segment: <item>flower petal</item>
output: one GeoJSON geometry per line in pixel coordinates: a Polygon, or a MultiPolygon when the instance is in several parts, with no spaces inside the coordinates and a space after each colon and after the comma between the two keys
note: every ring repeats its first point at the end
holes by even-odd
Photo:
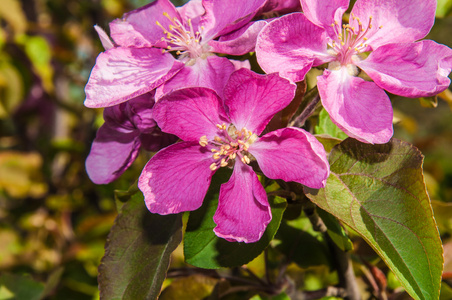
{"type": "Polygon", "coordinates": [[[256,45],[256,56],[259,64],[263,70],[267,73],[279,72],[281,76],[289,79],[295,82],[302,81],[307,73],[313,66],[317,66],[335,59],[327,53],[327,48],[326,33],[324,29],[313,24],[301,13],[293,13],[274,20],[265,26],[261,31],[258,37],[256,45]]]}
{"type": "Polygon", "coordinates": [[[393,132],[392,122],[393,118],[393,113],[391,103],[385,92],[374,83],[365,81],[363,79],[349,75],[346,67],[335,71],[325,70],[323,75],[317,77],[318,81],[318,88],[322,103],[329,114],[333,122],[349,136],[366,143],[379,144],[388,142],[392,136],[393,132]]]}
{"type": "Polygon", "coordinates": [[[108,35],[107,34],[100,26],[96,25],[94,27],[99,36],[100,39],[103,46],[105,50],[108,50],[114,47],[115,46],[108,35]]]}
{"type": "Polygon", "coordinates": [[[162,131],[173,134],[186,141],[199,141],[200,137],[206,135],[210,141],[217,135],[217,124],[230,123],[227,117],[223,106],[223,102],[213,90],[206,88],[185,88],[187,89],[176,90],[162,97],[156,104],[153,111],[154,117],[162,131]]]}
{"type": "Polygon", "coordinates": [[[140,147],[139,130],[131,130],[127,131],[120,127],[116,127],[106,123],[104,123],[99,129],[88,156],[85,164],[88,175],[93,182],[97,184],[106,184],[115,180],[131,165],[138,155],[140,147]]]}
{"type": "Polygon", "coordinates": [[[369,55],[367,59],[357,63],[374,81],[377,85],[393,94],[409,97],[427,97],[435,95],[446,89],[450,83],[448,76],[452,68],[452,49],[444,45],[442,45],[430,40],[425,40],[415,43],[391,44],[387,44],[378,48],[369,55]]]}
{"type": "Polygon", "coordinates": [[[88,82],[85,88],[86,98],[84,104],[88,107],[94,108],[112,106],[121,103],[152,90],[173,76],[184,64],[177,61],[168,53],[163,54],[160,49],[150,48],[127,48],[120,47],[113,48],[100,54],[92,71],[88,82]]]}
{"type": "Polygon", "coordinates": [[[249,151],[256,159],[263,173],[268,177],[272,179],[281,179],[285,181],[294,181],[312,188],[323,188],[329,175],[329,166],[325,150],[322,145],[314,136],[300,128],[288,127],[290,128],[284,128],[265,134],[249,147],[249,151]]]}
{"type": "Polygon", "coordinates": [[[293,12],[299,12],[301,11],[301,7],[300,0],[268,0],[264,7],[262,9],[262,14],[267,14],[265,15],[271,14],[282,15],[293,12]]]}
{"type": "Polygon", "coordinates": [[[266,193],[257,176],[250,166],[244,164],[238,160],[235,164],[233,173],[229,181],[221,186],[220,191],[218,208],[213,218],[217,226],[213,229],[216,235],[231,241],[243,242],[248,243],[257,242],[262,236],[268,224],[271,220],[271,210],[268,202],[266,193]]]}
{"type": "Polygon", "coordinates": [[[141,133],[140,136],[141,143],[142,147],[148,151],[155,152],[176,142],[178,139],[176,136],[162,132],[158,127],[155,127],[153,131],[151,132],[141,133]]]}
{"type": "Polygon", "coordinates": [[[301,0],[302,9],[306,17],[314,24],[325,29],[331,37],[335,36],[334,29],[330,26],[335,22],[339,27],[339,31],[342,23],[342,16],[347,9],[349,5],[349,0],[333,0],[323,1],[301,0]]]}
{"type": "Polygon", "coordinates": [[[177,18],[180,22],[180,17],[178,12],[170,0],[156,0],[151,3],[125,14],[121,19],[117,19],[110,23],[111,36],[118,45],[127,47],[130,46],[142,47],[155,45],[160,42],[161,37],[165,36],[163,29],[156,24],[157,20],[163,27],[167,29],[173,24],[170,19],[177,18]],[[168,17],[162,14],[167,13],[168,17]]]}
{"type": "Polygon", "coordinates": [[[258,135],[262,132],[275,113],[286,107],[292,100],[295,94],[296,85],[283,78],[279,77],[278,74],[261,75],[247,69],[240,69],[232,74],[224,90],[225,98],[225,104],[229,109],[228,113],[232,122],[238,130],[245,127],[249,130],[258,135]]]}
{"type": "Polygon", "coordinates": [[[203,0],[203,5],[206,11],[206,12],[200,25],[204,26],[205,30],[202,35],[205,40],[210,40],[225,34],[227,34],[240,28],[250,22],[262,6],[265,4],[266,0],[249,0],[245,1],[241,0],[230,0],[226,1],[222,0],[203,0]]]}
{"type": "Polygon", "coordinates": [[[229,77],[236,69],[233,63],[226,58],[213,55],[214,56],[209,56],[205,59],[197,58],[193,65],[187,65],[180,70],[177,74],[157,89],[156,98],[158,99],[172,90],[190,87],[203,87],[210,88],[216,91],[219,96],[222,97],[224,87],[229,77]]]}
{"type": "Polygon", "coordinates": [[[213,173],[208,166],[214,162],[211,153],[197,143],[191,142],[181,142],[163,149],[153,156],[144,168],[139,178],[138,185],[139,189],[143,192],[147,208],[153,213],[163,214],[163,215],[195,210],[200,207],[210,184],[213,173]]]}
{"type": "Polygon", "coordinates": [[[268,21],[262,20],[260,21],[252,22],[238,30],[231,33],[227,35],[221,36],[219,40],[212,40],[208,43],[212,48],[212,52],[229,54],[230,55],[244,55],[249,52],[253,52],[255,48],[257,37],[262,28],[267,24],[268,21]]]}
{"type": "Polygon", "coordinates": [[[433,25],[435,16],[436,4],[436,0],[390,0],[386,1],[376,0],[358,0],[351,11],[359,20],[350,20],[350,25],[358,29],[358,22],[360,21],[367,27],[370,17],[372,17],[372,29],[366,35],[367,38],[366,43],[374,49],[388,43],[398,43],[413,42],[426,36],[433,25]]]}

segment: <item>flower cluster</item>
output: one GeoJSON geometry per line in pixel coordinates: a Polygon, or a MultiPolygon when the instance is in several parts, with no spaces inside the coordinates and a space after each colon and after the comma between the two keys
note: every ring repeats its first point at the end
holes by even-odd
{"type": "Polygon", "coordinates": [[[347,21],[349,0],[320,1],[314,0],[287,1],[269,0],[193,0],[181,7],[176,7],[168,0],[157,0],[110,23],[110,38],[101,28],[96,27],[105,49],[98,57],[87,84],[85,105],[93,108],[104,107],[104,124],[99,130],[86,162],[87,173],[94,182],[102,185],[117,179],[134,161],[140,149],[156,152],[143,169],[138,185],[145,197],[146,206],[152,213],[171,214],[198,209],[202,204],[214,173],[220,168],[233,168],[231,178],[220,187],[218,207],[214,217],[216,235],[228,240],[251,243],[260,239],[272,217],[266,192],[258,176],[301,184],[316,189],[323,188],[329,175],[327,155],[322,145],[306,128],[284,127],[271,131],[268,125],[274,116],[294,101],[297,85],[312,67],[325,69],[317,79],[318,92],[323,106],[335,124],[349,136],[366,143],[386,143],[392,136],[392,107],[387,92],[409,97],[433,96],[447,88],[452,67],[452,49],[430,40],[417,41],[426,36],[434,23],[436,0],[357,0],[347,21]],[[250,52],[256,52],[258,65],[268,74],[258,74],[251,70],[251,64],[246,58],[250,52]]]}

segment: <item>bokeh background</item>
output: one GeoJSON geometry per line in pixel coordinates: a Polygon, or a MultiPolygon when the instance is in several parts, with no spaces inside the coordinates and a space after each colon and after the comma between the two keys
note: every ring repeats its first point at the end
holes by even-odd
{"type": "MultiPolygon", "coordinates": [[[[106,238],[116,215],[114,190],[126,190],[135,182],[149,156],[144,152],[127,172],[118,180],[108,185],[94,185],[86,175],[84,163],[97,129],[103,122],[101,109],[84,108],[84,88],[97,55],[103,48],[93,27],[95,23],[108,30],[108,23],[126,12],[148,3],[144,0],[0,0],[0,299],[98,299],[97,268],[103,255],[106,238]]],[[[448,90],[436,99],[411,99],[392,97],[396,117],[395,136],[413,144],[425,154],[425,178],[445,248],[445,281],[452,275],[452,241],[452,92],[448,90]]],[[[436,23],[428,38],[452,47],[452,0],[439,0],[436,23]]],[[[443,297],[447,296],[448,287],[443,285],[443,297]]],[[[185,1],[172,1],[178,6],[185,1]]],[[[256,274],[260,268],[255,263],[256,274]]]]}

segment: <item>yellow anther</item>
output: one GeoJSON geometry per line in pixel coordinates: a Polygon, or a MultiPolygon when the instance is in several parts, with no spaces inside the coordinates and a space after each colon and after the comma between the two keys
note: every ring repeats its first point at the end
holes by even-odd
{"type": "Polygon", "coordinates": [[[382,29],[383,27],[383,25],[379,26],[379,29],[382,29]]]}
{"type": "Polygon", "coordinates": [[[166,49],[171,50],[173,48],[171,46],[167,46],[166,49]]]}
{"type": "Polygon", "coordinates": [[[220,163],[221,168],[222,167],[226,167],[228,165],[228,161],[227,163],[225,159],[222,159],[220,163]]]}
{"type": "Polygon", "coordinates": [[[212,163],[209,167],[211,171],[215,171],[218,167],[216,164],[217,163],[212,163]]]}
{"type": "Polygon", "coordinates": [[[233,147],[237,147],[238,145],[238,143],[236,142],[232,142],[229,144],[233,147]]]}
{"type": "Polygon", "coordinates": [[[249,147],[249,144],[247,143],[246,142],[243,146],[243,150],[246,151],[248,151],[249,147]]]}
{"type": "Polygon", "coordinates": [[[250,161],[249,157],[245,156],[244,155],[241,159],[242,162],[246,164],[249,164],[250,162],[250,161]]]}
{"type": "Polygon", "coordinates": [[[366,37],[364,37],[363,40],[366,41],[369,39],[366,37]]]}
{"type": "Polygon", "coordinates": [[[213,157],[215,160],[219,159],[221,157],[220,152],[219,154],[218,152],[214,154],[213,157]]]}
{"type": "Polygon", "coordinates": [[[167,12],[163,12],[163,14],[165,17],[169,17],[169,14],[167,12]]]}
{"type": "Polygon", "coordinates": [[[180,53],[182,52],[178,50],[176,53],[178,55],[182,54],[180,53]]]}
{"type": "Polygon", "coordinates": [[[356,47],[353,49],[357,52],[359,52],[359,49],[356,47]]]}
{"type": "Polygon", "coordinates": [[[236,152],[235,152],[229,155],[230,160],[231,159],[235,159],[236,157],[236,152]]]}
{"type": "Polygon", "coordinates": [[[199,143],[202,147],[206,147],[208,144],[208,140],[206,136],[207,135],[205,135],[201,137],[199,141],[199,143]]]}
{"type": "Polygon", "coordinates": [[[217,142],[222,142],[222,139],[220,137],[216,136],[215,135],[214,140],[217,142]]]}

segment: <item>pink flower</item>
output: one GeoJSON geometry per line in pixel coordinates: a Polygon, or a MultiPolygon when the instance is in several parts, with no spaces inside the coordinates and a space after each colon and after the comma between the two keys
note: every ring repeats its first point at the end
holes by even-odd
{"type": "MultiPolygon", "coordinates": [[[[181,7],[176,8],[169,0],[156,0],[150,4],[126,14],[122,19],[118,19],[109,24],[113,43],[104,43],[108,46],[115,45],[99,55],[85,89],[86,95],[85,105],[89,107],[105,107],[119,104],[157,88],[156,99],[173,89],[194,86],[208,87],[216,90],[221,96],[223,88],[232,71],[242,67],[250,67],[248,62],[233,61],[223,57],[216,56],[213,52],[235,55],[242,55],[254,49],[257,34],[266,22],[249,23],[261,7],[265,4],[265,0],[251,0],[247,1],[237,0],[214,0],[192,1],[181,7]],[[175,54],[176,58],[171,53],[175,54]]],[[[105,35],[100,37],[103,42],[109,39],[105,35]]]]}
{"type": "Polygon", "coordinates": [[[452,67],[452,50],[448,47],[429,40],[414,42],[426,36],[433,25],[436,5],[436,0],[357,0],[351,12],[350,24],[342,24],[342,16],[349,6],[349,0],[331,0],[326,4],[320,1],[301,0],[303,13],[296,13],[284,16],[268,24],[260,33],[256,47],[257,60],[265,72],[279,72],[281,76],[297,81],[303,80],[307,72],[313,67],[328,63],[328,67],[318,79],[318,88],[322,103],[335,124],[351,137],[367,143],[386,143],[393,134],[392,122],[393,114],[390,100],[384,91],[407,97],[425,97],[432,96],[446,89],[450,82],[448,76],[452,67]],[[357,76],[363,70],[374,82],[367,81],[357,76]]]}
{"type": "Polygon", "coordinates": [[[86,169],[89,176],[92,181],[97,184],[107,184],[117,179],[133,162],[136,158],[141,147],[149,151],[156,151],[176,141],[176,137],[160,131],[152,117],[152,108],[154,104],[154,99],[152,95],[148,93],[137,97],[125,103],[103,109],[105,122],[99,129],[86,161],[86,169]]]}
{"type": "Polygon", "coordinates": [[[263,173],[270,178],[297,182],[313,188],[323,187],[329,174],[329,167],[323,146],[309,133],[299,128],[284,128],[259,136],[274,114],[289,104],[294,96],[296,86],[276,74],[260,75],[246,69],[240,69],[232,74],[224,90],[224,102],[213,90],[206,88],[190,88],[173,91],[160,99],[154,107],[154,117],[160,127],[165,132],[177,135],[182,141],[161,150],[147,163],[140,177],[138,186],[145,196],[146,205],[151,212],[161,214],[169,214],[195,210],[200,207],[208,189],[212,176],[217,169],[223,167],[234,167],[231,179],[220,187],[219,204],[214,219],[217,225],[214,230],[217,236],[230,240],[249,243],[259,241],[271,219],[271,212],[266,193],[250,163],[256,161],[263,173]]]}

